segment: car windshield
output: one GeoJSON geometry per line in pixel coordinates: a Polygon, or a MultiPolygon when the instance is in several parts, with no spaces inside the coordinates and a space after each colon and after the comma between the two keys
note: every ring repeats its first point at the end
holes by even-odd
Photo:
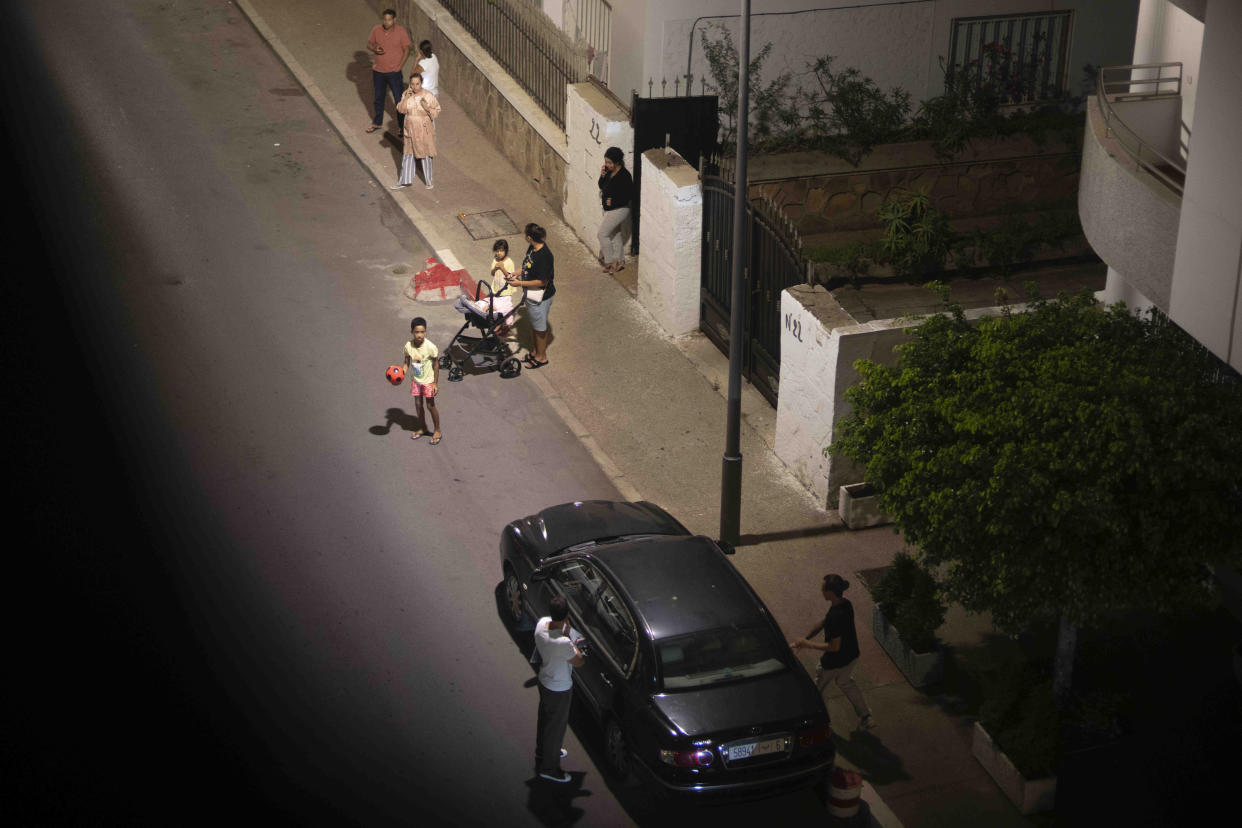
{"type": "Polygon", "coordinates": [[[669,690],[704,686],[777,672],[786,667],[772,643],[770,634],[760,626],[721,628],[655,641],[664,689],[669,690]]]}

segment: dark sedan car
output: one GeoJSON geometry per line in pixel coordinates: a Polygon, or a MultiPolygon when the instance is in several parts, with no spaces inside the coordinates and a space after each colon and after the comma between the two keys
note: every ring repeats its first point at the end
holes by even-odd
{"type": "Polygon", "coordinates": [[[513,624],[524,625],[547,613],[549,601],[558,594],[567,598],[572,625],[586,641],[586,662],[574,670],[574,687],[602,726],[608,768],[622,780],[639,773],[671,791],[694,793],[742,793],[775,791],[820,782],[833,765],[834,750],[827,711],[814,683],[794,657],[770,612],[713,541],[690,533],[665,511],[650,503],[592,501],[559,505],[510,524],[503,531],[500,546],[506,609],[513,624]]]}

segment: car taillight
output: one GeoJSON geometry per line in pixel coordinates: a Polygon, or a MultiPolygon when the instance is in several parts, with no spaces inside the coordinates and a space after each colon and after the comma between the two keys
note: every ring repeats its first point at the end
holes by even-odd
{"type": "Polygon", "coordinates": [[[660,759],[667,764],[685,768],[706,768],[713,765],[715,757],[711,749],[707,748],[693,748],[686,750],[660,750],[660,759]]]}
{"type": "Polygon", "coordinates": [[[827,725],[824,725],[804,730],[799,733],[798,739],[800,747],[810,747],[830,740],[832,736],[831,728],[827,725]]]}

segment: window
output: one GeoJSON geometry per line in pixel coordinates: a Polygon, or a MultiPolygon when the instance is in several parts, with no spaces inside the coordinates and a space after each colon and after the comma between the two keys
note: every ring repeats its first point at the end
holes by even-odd
{"type": "Polygon", "coordinates": [[[723,628],[655,641],[664,689],[670,690],[696,687],[773,673],[784,669],[785,665],[775,648],[770,633],[761,626],[737,628],[723,628]]]}
{"type": "Polygon", "coordinates": [[[620,597],[589,561],[576,560],[562,565],[556,569],[556,581],[569,604],[572,613],[579,619],[583,627],[579,632],[586,634],[590,642],[602,650],[602,655],[612,660],[621,674],[628,675],[633,665],[637,647],[636,626],[620,597]]]}
{"type": "Polygon", "coordinates": [[[1068,62],[1072,12],[1067,10],[1056,12],[959,18],[953,19],[948,61],[945,69],[953,74],[962,73],[980,83],[989,78],[1002,81],[1009,104],[1031,103],[1058,97],[1068,89],[1068,62]]]}

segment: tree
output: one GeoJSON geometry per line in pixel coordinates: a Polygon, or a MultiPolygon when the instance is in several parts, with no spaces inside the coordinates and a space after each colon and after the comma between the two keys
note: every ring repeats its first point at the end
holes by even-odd
{"type": "Polygon", "coordinates": [[[1088,294],[1049,301],[1033,298],[1029,309],[971,323],[945,293],[947,313],[926,319],[901,347],[895,368],[863,360],[855,365],[863,379],[846,394],[853,407],[830,448],[863,464],[884,508],[926,564],[942,572],[944,593],[972,611],[990,611],[999,627],[1017,632],[1035,617],[1049,613],[1061,621],[1054,675],[1058,700],[1069,688],[1077,629],[1125,608],[1169,609],[1210,597],[1206,564],[1242,564],[1242,382],[1198,344],[1161,315],[1136,316],[1121,305],[1101,310],[1088,294]]]}

